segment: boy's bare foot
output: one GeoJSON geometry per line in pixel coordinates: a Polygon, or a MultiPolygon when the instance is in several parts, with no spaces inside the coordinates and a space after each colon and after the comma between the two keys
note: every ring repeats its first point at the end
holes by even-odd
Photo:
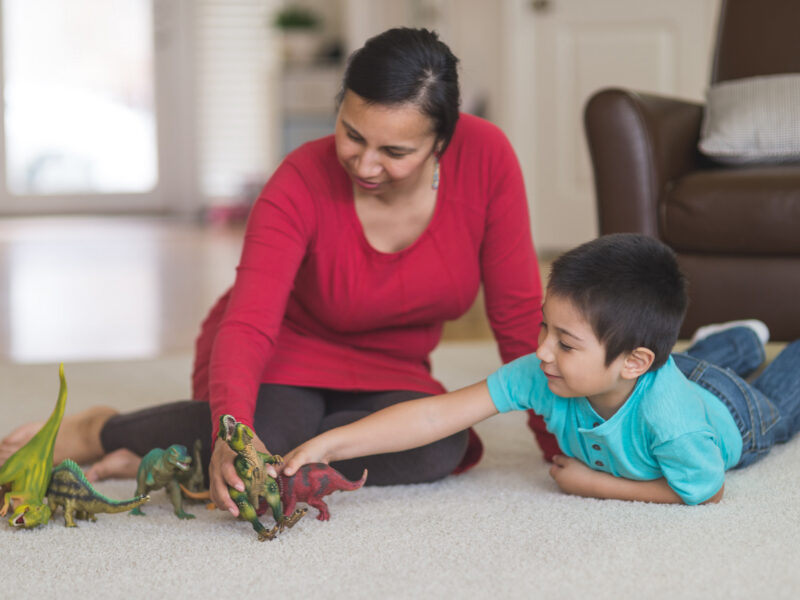
{"type": "MultiPolygon", "coordinates": [[[[100,432],[109,418],[118,412],[111,407],[97,406],[75,414],[64,417],[57,435],[54,450],[54,465],[69,457],[79,464],[93,462],[101,458],[104,452],[100,439],[100,432]]],[[[43,426],[45,422],[37,422],[23,425],[14,430],[0,442],[0,464],[4,463],[9,457],[26,444],[43,426]]]]}
{"type": "Polygon", "coordinates": [[[141,460],[141,457],[129,450],[123,448],[112,452],[104,456],[86,471],[87,479],[92,482],[110,478],[136,478],[141,460]]]}

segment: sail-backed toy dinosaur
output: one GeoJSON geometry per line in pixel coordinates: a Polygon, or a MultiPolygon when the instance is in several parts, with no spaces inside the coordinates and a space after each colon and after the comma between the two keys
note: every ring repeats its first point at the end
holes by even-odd
{"type": "Polygon", "coordinates": [[[128,511],[141,505],[149,500],[149,495],[137,496],[129,500],[111,500],[96,490],[89,482],[80,467],[73,460],[67,459],[53,469],[50,484],[47,491],[48,503],[54,514],[59,506],[63,507],[66,527],[76,527],[75,519],[80,519],[96,521],[95,514],[102,513],[117,513],[128,511]]]}
{"type": "Polygon", "coordinates": [[[47,523],[51,515],[51,509],[44,501],[53,468],[53,457],[55,441],[64,413],[67,394],[67,387],[62,363],[59,369],[60,389],[55,409],[48,420],[32,439],[10,457],[0,468],[0,499],[3,503],[0,507],[0,516],[5,516],[13,503],[14,509],[8,523],[14,527],[30,528],[47,523]]]}

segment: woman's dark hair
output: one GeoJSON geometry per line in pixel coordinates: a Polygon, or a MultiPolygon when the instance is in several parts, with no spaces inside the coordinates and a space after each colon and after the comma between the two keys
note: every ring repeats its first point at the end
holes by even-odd
{"type": "Polygon", "coordinates": [[[677,339],[688,303],[685,278],[671,249],[656,239],[642,234],[622,233],[607,235],[586,243],[560,256],[553,264],[548,283],[547,294],[568,300],[581,312],[606,350],[606,367],[623,353],[642,347],[652,350],[656,356],[650,370],[655,370],[665,363],[677,339]]]}
{"type": "Polygon", "coordinates": [[[440,41],[437,34],[426,29],[394,28],[368,39],[364,46],[350,55],[343,80],[343,85],[338,97],[339,104],[343,99],[346,91],[350,90],[368,102],[388,106],[412,103],[433,122],[440,153],[444,152],[453,134],[459,115],[460,96],[457,69],[458,60],[444,43],[440,41]]]}

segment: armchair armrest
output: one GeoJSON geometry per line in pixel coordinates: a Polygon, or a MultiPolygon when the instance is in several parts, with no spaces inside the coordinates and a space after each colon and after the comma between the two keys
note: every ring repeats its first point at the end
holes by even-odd
{"type": "Polygon", "coordinates": [[[600,234],[635,231],[658,237],[658,206],[670,182],[702,166],[703,160],[697,149],[703,111],[703,106],[699,104],[618,89],[605,89],[594,94],[587,103],[584,116],[587,139],[593,166],[600,230],[600,234]]]}

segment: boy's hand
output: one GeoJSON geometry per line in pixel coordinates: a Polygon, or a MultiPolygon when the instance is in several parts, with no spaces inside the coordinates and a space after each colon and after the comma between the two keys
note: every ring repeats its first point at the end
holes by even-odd
{"type": "MultiPolygon", "coordinates": [[[[683,503],[681,497],[672,489],[664,478],[652,480],[631,480],[615,476],[609,473],[594,470],[576,459],[557,454],[549,472],[564,493],[594,498],[663,503],[683,503]]],[[[722,488],[718,493],[706,502],[717,502],[722,496],[722,488]]]]}
{"type": "Polygon", "coordinates": [[[550,474],[563,492],[570,494],[591,497],[599,497],[597,487],[599,474],[602,478],[603,473],[595,471],[577,459],[557,454],[553,459],[553,464],[550,468],[550,474]]]}
{"type": "Polygon", "coordinates": [[[313,438],[291,451],[283,457],[284,459],[282,465],[277,465],[282,474],[288,477],[294,475],[301,466],[311,463],[317,463],[321,462],[327,464],[330,460],[325,449],[325,445],[317,438],[313,438]]]}

